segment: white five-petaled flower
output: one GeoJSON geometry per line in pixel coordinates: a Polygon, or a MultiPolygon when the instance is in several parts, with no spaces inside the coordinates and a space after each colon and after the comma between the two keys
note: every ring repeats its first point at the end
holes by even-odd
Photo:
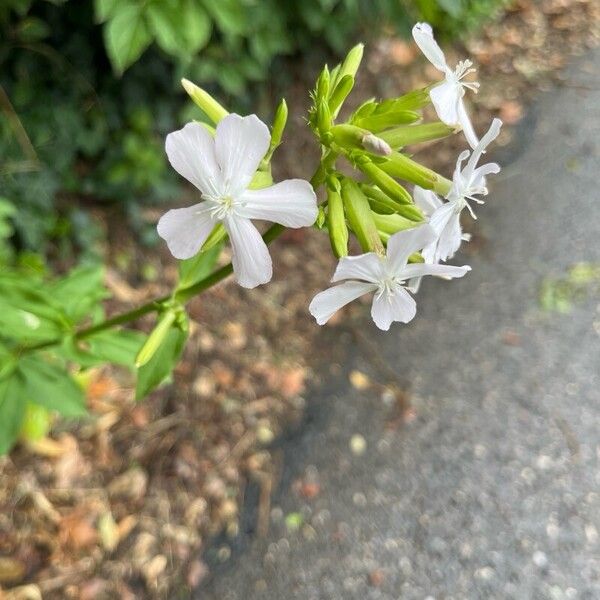
{"type": "Polygon", "coordinates": [[[199,251],[216,224],[221,222],[227,231],[232,245],[232,260],[235,277],[241,286],[251,288],[269,281],[272,276],[272,262],[266,245],[251,219],[258,219],[278,223],[287,227],[296,228],[313,225],[318,213],[315,194],[309,182],[298,179],[290,179],[262,189],[249,189],[250,182],[269,147],[270,135],[267,126],[254,115],[243,117],[231,113],[217,124],[215,138],[199,123],[189,123],[179,130],[168,135],[165,146],[168,159],[175,170],[201,191],[203,201],[190,207],[170,210],[160,219],[157,228],[159,235],[166,241],[173,256],[179,259],[189,259],[199,251]]]}
{"type": "Polygon", "coordinates": [[[412,30],[414,40],[425,56],[436,68],[444,73],[445,80],[431,89],[430,98],[441,121],[450,126],[460,125],[470,146],[474,149],[478,142],[478,139],[464,105],[463,99],[465,88],[477,92],[480,83],[469,81],[463,81],[464,77],[475,71],[470,60],[460,61],[454,70],[448,66],[443,52],[434,38],[431,26],[426,23],[417,23],[412,30]]]}
{"type": "Polygon", "coordinates": [[[494,119],[489,129],[471,153],[467,150],[459,155],[453,177],[452,185],[445,203],[433,192],[416,186],[414,192],[414,198],[415,202],[429,218],[429,223],[437,235],[435,240],[423,248],[422,255],[427,263],[434,263],[447,260],[453,256],[460,246],[461,242],[465,237],[462,233],[460,222],[460,214],[466,207],[474,219],[476,216],[469,202],[472,201],[482,205],[484,201],[476,196],[480,195],[487,196],[486,175],[500,172],[500,166],[495,163],[488,163],[477,167],[478,162],[487,147],[499,134],[502,124],[501,119],[494,119]],[[468,162],[463,169],[462,164],[468,157],[468,162]]]}
{"type": "Polygon", "coordinates": [[[416,313],[416,302],[405,288],[409,280],[426,275],[434,275],[450,278],[461,277],[470,270],[469,266],[458,267],[445,265],[420,263],[408,264],[409,256],[433,241],[436,235],[430,225],[424,225],[396,233],[389,238],[387,246],[387,254],[383,257],[373,253],[341,258],[331,282],[344,282],[319,293],[312,300],[309,309],[319,325],[323,325],[341,308],[350,302],[367,293],[375,292],[371,313],[374,322],[381,330],[388,330],[392,322],[401,322],[406,323],[412,320],[416,313]]]}

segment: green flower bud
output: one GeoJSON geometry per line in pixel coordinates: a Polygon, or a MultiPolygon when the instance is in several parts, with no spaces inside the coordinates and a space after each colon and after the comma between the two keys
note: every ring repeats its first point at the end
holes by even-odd
{"type": "MultiPolygon", "coordinates": [[[[358,168],[374,183],[393,200],[399,203],[404,204],[412,203],[412,198],[405,188],[404,188],[379,166],[370,161],[368,162],[361,161],[362,164],[358,164],[358,168]]],[[[387,164],[387,160],[381,164],[387,164]]]]}
{"type": "Polygon", "coordinates": [[[387,143],[367,130],[348,124],[335,125],[331,128],[332,140],[339,146],[346,149],[365,150],[371,153],[383,156],[390,155],[392,151],[387,143]]]}
{"type": "Polygon", "coordinates": [[[383,247],[366,197],[355,182],[347,178],[344,178],[341,189],[343,204],[348,221],[360,244],[363,251],[368,252],[372,251],[381,254],[383,253],[383,247]]]}
{"type": "Polygon", "coordinates": [[[136,357],[135,364],[137,369],[149,362],[164,341],[171,327],[176,322],[177,314],[174,309],[169,309],[162,314],[156,326],[149,335],[136,357]]]}
{"type": "Polygon", "coordinates": [[[362,117],[353,121],[354,124],[374,132],[380,132],[391,127],[403,124],[415,123],[421,119],[420,113],[413,111],[401,110],[382,113],[374,113],[368,116],[362,117]]]}
{"type": "Polygon", "coordinates": [[[373,98],[366,101],[362,104],[355,110],[350,119],[352,122],[357,119],[368,116],[373,113],[376,108],[378,104],[373,98]]]}
{"type": "Polygon", "coordinates": [[[318,78],[316,83],[315,96],[315,101],[327,100],[329,96],[330,88],[330,75],[329,70],[327,65],[325,65],[318,78]]]}
{"type": "Polygon", "coordinates": [[[320,135],[323,136],[329,132],[331,128],[332,124],[332,118],[329,106],[326,100],[323,99],[319,101],[317,108],[317,125],[320,135]]]}
{"type": "Polygon", "coordinates": [[[279,104],[276,110],[273,121],[271,133],[271,140],[268,154],[270,157],[281,142],[286,125],[288,116],[288,108],[285,99],[282,99],[279,104]]]}
{"type": "Polygon", "coordinates": [[[442,122],[413,125],[402,125],[380,133],[379,137],[387,142],[393,148],[397,150],[404,146],[417,143],[444,138],[454,133],[455,128],[447,125],[442,122]]]}
{"type": "Polygon", "coordinates": [[[361,183],[361,188],[367,197],[371,208],[376,212],[383,214],[397,214],[416,223],[422,222],[424,219],[422,212],[416,205],[408,203],[401,204],[393,200],[378,188],[361,183]]]}
{"type": "Polygon", "coordinates": [[[414,221],[403,217],[397,214],[391,214],[383,215],[373,212],[373,218],[376,226],[379,232],[383,232],[389,234],[393,234],[399,231],[412,228],[418,225],[414,221]]]}
{"type": "Polygon", "coordinates": [[[386,161],[381,162],[379,166],[384,172],[391,176],[400,178],[413,183],[425,189],[432,189],[444,195],[450,190],[451,182],[430,169],[419,164],[405,155],[398,152],[393,152],[386,161]]]}
{"type": "Polygon", "coordinates": [[[386,100],[380,103],[377,109],[377,112],[382,112],[398,110],[419,110],[430,104],[429,88],[424,88],[415,90],[397,98],[386,100]]]}
{"type": "Polygon", "coordinates": [[[340,185],[338,180],[333,178],[328,179],[327,194],[327,223],[330,241],[333,252],[337,258],[347,256],[348,252],[348,228],[347,228],[342,198],[340,194],[340,185]],[[333,180],[330,184],[331,179],[333,180]]]}
{"type": "Polygon", "coordinates": [[[230,113],[209,94],[201,88],[185,78],[181,80],[182,85],[195,104],[201,108],[201,109],[214,124],[216,124],[230,113]]]}
{"type": "Polygon", "coordinates": [[[334,119],[338,115],[340,108],[354,86],[354,77],[351,75],[344,75],[339,81],[331,94],[329,101],[329,108],[334,119]]]}
{"type": "Polygon", "coordinates": [[[341,65],[337,78],[340,82],[344,76],[349,75],[354,78],[361,63],[364,51],[364,44],[359,43],[350,50],[341,65]]]}

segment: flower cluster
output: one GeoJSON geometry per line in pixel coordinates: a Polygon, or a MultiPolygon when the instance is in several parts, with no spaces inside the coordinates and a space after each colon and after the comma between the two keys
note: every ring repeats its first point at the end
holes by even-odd
{"type": "Polygon", "coordinates": [[[263,220],[294,228],[316,225],[320,229],[327,229],[334,254],[340,259],[332,281],[341,283],[317,294],[308,307],[318,324],[324,324],[338,309],[366,293],[374,293],[371,315],[377,327],[387,331],[393,322],[409,322],[417,313],[414,297],[425,274],[448,279],[464,276],[471,267],[440,264],[452,258],[467,235],[461,231],[460,216],[465,207],[475,219],[472,203],[481,203],[487,193],[486,176],[500,170],[495,162],[477,166],[488,145],[500,134],[501,121],[496,118],[480,141],[472,125],[464,103],[465,90],[478,91],[479,83],[464,79],[475,71],[469,59],[451,69],[428,24],[419,22],[413,29],[414,40],[428,60],[445,75],[443,80],[425,88],[386,101],[367,100],[343,123],[336,122],[341,109],[353,86],[362,57],[362,44],[352,49],[344,61],[330,71],[326,66],[317,79],[308,121],[321,146],[321,163],[311,182],[294,178],[273,185],[269,161],[280,142],[287,115],[278,111],[271,131],[255,114],[245,117],[229,113],[201,89],[184,80],[185,89],[217,127],[194,122],[166,137],[166,152],[172,167],[200,191],[202,201],[192,206],[168,211],[158,222],[158,232],[177,259],[189,259],[210,246],[212,240],[230,237],[233,271],[240,286],[251,288],[269,281],[272,276],[272,262],[265,243],[251,219],[263,220]],[[441,138],[461,130],[472,150],[460,153],[451,181],[414,161],[404,150],[406,146],[441,138]],[[348,257],[349,232],[355,236],[364,253],[348,257]],[[336,168],[337,159],[345,159],[355,170],[357,176],[348,176],[336,168]],[[423,123],[422,109],[431,103],[439,121],[423,123]],[[319,206],[315,190],[324,188],[327,196],[319,206]],[[412,195],[399,180],[413,184],[412,195]]]}

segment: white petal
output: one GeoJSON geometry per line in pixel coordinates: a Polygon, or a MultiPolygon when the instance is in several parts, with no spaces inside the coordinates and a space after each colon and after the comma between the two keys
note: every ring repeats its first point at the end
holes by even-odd
{"type": "Polygon", "coordinates": [[[252,288],[270,281],[272,277],[272,261],[265,243],[256,227],[247,219],[229,215],[224,221],[224,225],[228,232],[232,247],[232,260],[235,278],[241,287],[252,288]]]}
{"type": "Polygon", "coordinates": [[[236,209],[237,214],[245,217],[265,220],[278,223],[287,227],[298,228],[312,225],[316,220],[318,213],[315,194],[312,187],[307,181],[299,179],[289,179],[266,188],[257,190],[246,190],[239,198],[242,204],[240,208],[236,209]]]}
{"type": "Polygon", "coordinates": [[[187,259],[197,254],[216,223],[211,217],[210,208],[205,202],[190,207],[170,210],[161,217],[157,225],[158,234],[166,241],[169,249],[173,256],[178,259],[187,259]]]}
{"type": "Polygon", "coordinates": [[[452,126],[459,124],[459,108],[464,91],[460,84],[449,81],[444,81],[430,90],[430,97],[440,120],[446,124],[452,126]]]}
{"type": "Polygon", "coordinates": [[[462,277],[471,270],[471,267],[467,265],[463,266],[457,266],[434,264],[415,263],[407,265],[403,271],[403,274],[406,279],[411,279],[415,277],[422,277],[427,275],[431,275],[441,277],[448,279],[458,278],[462,277]]]}
{"type": "Polygon", "coordinates": [[[447,71],[447,63],[443,52],[435,40],[431,26],[427,23],[416,23],[412,30],[413,37],[417,45],[429,61],[438,69],[442,71],[447,71]]]}
{"type": "Polygon", "coordinates": [[[475,169],[473,173],[471,182],[470,187],[474,189],[480,189],[486,187],[486,176],[490,174],[496,174],[500,172],[501,168],[497,163],[487,163],[475,169]]]}
{"type": "Polygon", "coordinates": [[[217,125],[215,137],[215,147],[217,160],[221,168],[224,185],[228,194],[235,196],[247,188],[269,146],[270,140],[270,134],[266,125],[255,115],[243,117],[233,113],[223,118],[217,125]]]}
{"type": "Polygon", "coordinates": [[[458,122],[461,126],[466,139],[469,144],[472,148],[476,148],[479,142],[478,138],[468,114],[465,107],[464,102],[461,97],[458,104],[458,122]]]}
{"type": "Polygon", "coordinates": [[[446,202],[436,209],[430,218],[429,223],[436,233],[439,236],[450,220],[455,212],[455,204],[452,202],[446,202]]]}
{"type": "Polygon", "coordinates": [[[417,277],[412,279],[410,279],[407,283],[405,288],[413,294],[417,294],[420,288],[422,280],[422,277],[417,277]]]}
{"type": "Polygon", "coordinates": [[[352,301],[361,296],[378,288],[373,284],[355,281],[349,281],[330,288],[319,293],[314,297],[309,306],[309,310],[319,325],[323,325],[341,308],[352,301]]]}
{"type": "Polygon", "coordinates": [[[340,258],[335,272],[332,281],[336,282],[348,279],[352,279],[366,281],[371,283],[375,283],[382,279],[383,273],[383,260],[374,253],[367,253],[362,255],[344,257],[340,258]]]}
{"type": "Polygon", "coordinates": [[[454,212],[453,212],[447,222],[440,234],[436,255],[437,261],[446,261],[454,255],[460,246],[462,241],[462,232],[460,224],[460,215],[454,212]]]}
{"type": "Polygon", "coordinates": [[[168,134],[165,143],[166,152],[170,163],[175,170],[194,185],[203,193],[209,195],[218,195],[221,187],[221,176],[219,167],[216,160],[214,140],[205,128],[197,123],[188,123],[180,130],[168,134]]]}
{"type": "Polygon", "coordinates": [[[394,293],[390,294],[377,294],[373,301],[371,313],[373,320],[379,329],[388,331],[392,322],[401,322],[406,323],[412,320],[416,313],[416,302],[403,287],[397,286],[394,293]]]}
{"type": "Polygon", "coordinates": [[[432,215],[434,211],[442,205],[442,201],[433,191],[424,189],[417,185],[414,186],[413,195],[414,201],[417,207],[421,209],[424,214],[428,217],[432,215]]]}
{"type": "Polygon", "coordinates": [[[471,180],[475,168],[485,150],[498,136],[501,130],[502,122],[500,119],[494,118],[489,129],[479,142],[474,149],[464,170],[463,175],[467,180],[471,180]]]}
{"type": "Polygon", "coordinates": [[[422,249],[435,240],[437,236],[435,231],[427,224],[399,232],[390,237],[387,244],[387,264],[389,272],[393,274],[399,272],[406,264],[410,255],[415,252],[422,249]]]}

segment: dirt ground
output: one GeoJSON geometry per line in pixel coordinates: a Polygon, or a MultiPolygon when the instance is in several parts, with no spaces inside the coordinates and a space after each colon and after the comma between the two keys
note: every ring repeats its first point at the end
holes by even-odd
{"type": "MultiPolygon", "coordinates": [[[[90,373],[87,389],[91,417],[77,424],[57,422],[50,437],[34,446],[21,446],[0,460],[0,592],[1,600],[137,598],[183,598],[209,574],[201,555],[216,534],[234,538],[238,529],[238,517],[249,482],[259,487],[258,535],[268,528],[271,490],[276,486],[281,465],[274,443],[289,428],[302,426],[306,388],[317,385],[320,366],[329,358],[311,343],[317,329],[306,309],[313,292],[325,286],[335,265],[326,236],[314,230],[289,233],[272,247],[276,273],[271,285],[248,292],[227,281],[189,304],[193,332],[172,384],[165,386],[140,405],[133,402],[131,375],[110,368],[90,373]]],[[[471,111],[478,132],[484,131],[493,116],[500,116],[507,125],[498,143],[506,145],[533,95],[559,79],[570,58],[600,43],[600,5],[593,0],[520,0],[504,17],[464,43],[448,49],[449,61],[470,55],[478,69],[481,92],[472,99],[471,111]]],[[[410,42],[385,36],[368,47],[365,69],[353,96],[357,103],[371,96],[387,97],[430,82],[438,77],[410,42]]],[[[287,141],[276,160],[278,175],[308,176],[315,150],[302,120],[307,86],[300,84],[290,92],[292,118],[287,141]]],[[[109,271],[108,282],[116,298],[115,308],[133,305],[161,292],[174,276],[174,262],[164,253],[149,259],[164,281],[138,285],[132,270],[131,278],[115,267],[109,271]]],[[[465,147],[461,135],[419,151],[418,158],[449,175],[458,151],[465,147]]],[[[353,306],[332,320],[331,326],[351,319],[361,307],[353,306]]],[[[309,481],[295,487],[297,493],[309,498],[316,491],[309,481]]],[[[216,549],[220,560],[227,561],[230,547],[225,542],[216,549]]]]}

